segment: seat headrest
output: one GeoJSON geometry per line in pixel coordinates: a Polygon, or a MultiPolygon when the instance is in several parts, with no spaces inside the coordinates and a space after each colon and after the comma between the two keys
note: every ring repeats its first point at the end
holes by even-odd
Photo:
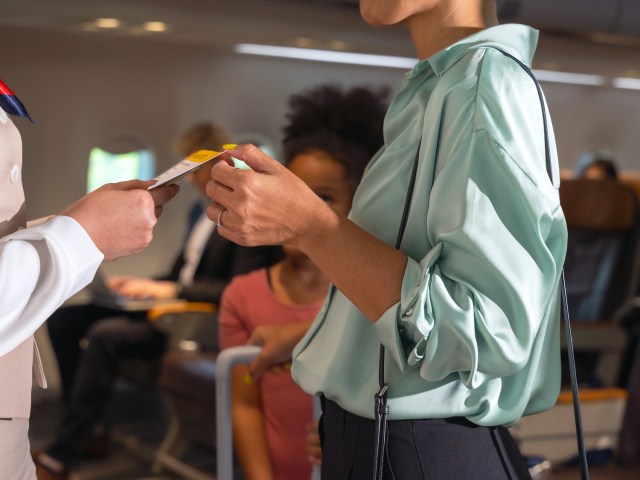
{"type": "Polygon", "coordinates": [[[634,227],[638,218],[638,200],[634,192],[630,187],[614,180],[564,180],[560,186],[560,201],[567,223],[568,227],[599,230],[616,231],[627,230],[634,227]]]}

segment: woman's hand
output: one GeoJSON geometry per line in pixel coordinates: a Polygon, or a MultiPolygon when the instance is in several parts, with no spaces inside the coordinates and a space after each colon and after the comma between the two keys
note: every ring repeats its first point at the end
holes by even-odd
{"type": "Polygon", "coordinates": [[[353,302],[371,322],[377,321],[383,313],[399,301],[407,259],[404,253],[383,242],[335,211],[301,180],[279,163],[252,145],[244,145],[228,151],[230,155],[244,161],[253,171],[234,168],[224,161],[217,163],[211,170],[212,179],[207,185],[207,195],[215,202],[207,208],[207,217],[223,225],[218,229],[220,234],[233,242],[248,246],[276,244],[290,244],[306,254],[320,270],[328,276],[333,284],[353,302]]]}
{"type": "Polygon", "coordinates": [[[75,219],[85,230],[99,250],[104,254],[105,260],[112,260],[142,251],[149,244],[153,237],[153,231],[164,204],[172,199],[180,190],[176,184],[164,185],[151,191],[147,190],[155,182],[151,181],[131,180],[129,181],[106,184],[81,198],[66,208],[61,214],[75,219]]]}
{"type": "Polygon", "coordinates": [[[212,180],[207,184],[206,192],[213,202],[207,209],[207,216],[216,223],[219,219],[219,233],[233,242],[248,246],[283,244],[288,243],[300,248],[300,243],[303,237],[309,235],[325,221],[332,216],[332,211],[305,183],[277,161],[270,157],[253,145],[242,145],[228,152],[234,157],[244,161],[252,170],[236,169],[223,160],[212,167],[211,174],[212,180]]]}

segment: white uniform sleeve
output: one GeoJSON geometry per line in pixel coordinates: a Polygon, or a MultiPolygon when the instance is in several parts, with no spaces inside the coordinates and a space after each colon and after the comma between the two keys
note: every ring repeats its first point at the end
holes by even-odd
{"type": "Polygon", "coordinates": [[[67,299],[89,283],[103,259],[103,256],[84,229],[72,218],[58,215],[47,222],[34,227],[23,229],[0,239],[0,356],[8,353],[34,333],[37,328],[67,299]]]}

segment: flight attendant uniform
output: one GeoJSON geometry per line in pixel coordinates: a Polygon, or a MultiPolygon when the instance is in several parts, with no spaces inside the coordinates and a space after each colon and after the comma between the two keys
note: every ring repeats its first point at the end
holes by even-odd
{"type": "MultiPolygon", "coordinates": [[[[22,148],[20,134],[5,110],[13,114],[4,101],[0,103],[0,478],[16,480],[35,478],[35,469],[30,457],[28,435],[28,420],[30,415],[32,379],[41,387],[46,387],[42,365],[33,333],[65,300],[89,283],[102,260],[103,256],[84,229],[70,217],[58,216],[32,228],[26,228],[26,207],[21,177],[22,171],[22,148]]],[[[0,94],[5,95],[8,90],[0,81],[0,94]]]]}

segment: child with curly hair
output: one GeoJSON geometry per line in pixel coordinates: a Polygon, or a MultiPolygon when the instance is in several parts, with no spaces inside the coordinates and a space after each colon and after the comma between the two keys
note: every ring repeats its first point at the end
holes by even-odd
{"type": "MultiPolygon", "coordinates": [[[[323,85],[291,97],[284,142],[285,165],[334,210],[344,216],[349,212],[354,193],[369,159],[383,143],[382,126],[386,103],[386,91],[375,91],[360,87],[344,90],[332,85],[323,85]]],[[[311,477],[311,464],[306,448],[306,427],[312,418],[312,398],[294,383],[289,372],[290,362],[272,368],[255,381],[248,376],[248,366],[241,365],[234,368],[232,383],[232,410],[234,445],[247,480],[298,480],[311,477]]],[[[316,316],[327,293],[329,279],[304,253],[290,245],[284,245],[285,259],[271,267],[236,277],[223,294],[219,319],[221,348],[246,344],[255,329],[299,322],[305,329],[316,316]]]]}

